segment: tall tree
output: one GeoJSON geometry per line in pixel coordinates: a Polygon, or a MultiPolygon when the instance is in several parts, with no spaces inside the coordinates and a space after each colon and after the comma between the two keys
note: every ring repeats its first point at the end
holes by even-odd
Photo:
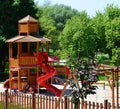
{"type": "Polygon", "coordinates": [[[93,58],[95,54],[94,53],[96,49],[96,45],[94,31],[92,27],[91,19],[90,18],[86,13],[87,12],[81,12],[81,13],[77,15],[71,19],[67,22],[61,36],[60,40],[60,44],[62,48],[63,52],[61,53],[67,56],[69,56],[69,55],[73,57],[74,60],[77,57],[82,57],[93,56],[93,58]]]}
{"type": "Polygon", "coordinates": [[[67,6],[61,5],[51,5],[48,3],[46,4],[45,4],[41,7],[39,7],[39,11],[38,11],[37,15],[39,18],[40,25],[41,29],[40,31],[41,35],[46,36],[52,40],[52,43],[50,44],[50,48],[53,49],[54,53],[57,50],[59,50],[59,41],[58,39],[65,25],[67,20],[71,18],[75,15],[76,15],[77,11],[73,9],[70,9],[72,8],[67,6]]]}
{"type": "Polygon", "coordinates": [[[105,32],[106,18],[104,13],[98,12],[97,12],[95,17],[92,18],[93,27],[96,38],[96,44],[97,42],[96,47],[96,52],[99,51],[101,51],[105,53],[107,51],[106,47],[106,43],[105,36],[106,38],[105,32]]]}
{"type": "Polygon", "coordinates": [[[106,6],[105,12],[107,20],[105,31],[107,44],[107,48],[109,49],[110,53],[109,52],[111,59],[112,57],[112,61],[114,64],[118,64],[120,60],[120,46],[119,41],[120,43],[120,30],[119,32],[120,28],[119,26],[120,24],[120,8],[118,6],[110,5],[107,7],[106,6]]]}
{"type": "Polygon", "coordinates": [[[118,17],[116,18],[110,22],[108,24],[107,22],[106,29],[106,34],[107,48],[111,50],[112,54],[112,60],[114,64],[118,64],[120,61],[120,42],[119,44],[120,40],[120,25],[119,27],[120,23],[120,17],[118,17]]]}
{"type": "Polygon", "coordinates": [[[35,5],[34,0],[14,0],[15,2],[14,3],[14,7],[16,11],[15,10],[16,18],[17,21],[22,18],[29,14],[30,15],[34,17],[36,17],[37,10],[37,6],[35,5]]]}
{"type": "Polygon", "coordinates": [[[67,21],[67,20],[72,19],[70,18],[74,16],[79,12],[77,10],[70,8],[72,7],[67,6],[60,4],[62,5],[55,5],[53,6],[53,10],[54,10],[52,14],[52,18],[53,18],[55,22],[55,26],[57,27],[57,30],[62,31],[63,30],[65,25],[67,21]]]}
{"type": "Polygon", "coordinates": [[[14,23],[15,18],[14,13],[15,13],[13,3],[14,5],[14,1],[12,0],[6,0],[3,2],[4,1],[0,1],[0,11],[1,9],[0,14],[0,35],[1,33],[3,37],[4,35],[7,39],[8,36],[8,38],[13,35],[15,35],[16,32],[15,31],[14,25],[15,21],[14,23]]]}

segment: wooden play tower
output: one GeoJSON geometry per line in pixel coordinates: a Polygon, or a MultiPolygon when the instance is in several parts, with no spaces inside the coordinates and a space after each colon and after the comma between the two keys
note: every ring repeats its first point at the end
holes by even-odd
{"type": "Polygon", "coordinates": [[[43,42],[45,46],[45,50],[43,53],[46,55],[48,55],[48,43],[51,41],[47,38],[42,38],[39,34],[39,24],[38,20],[37,20],[29,15],[18,21],[18,35],[10,39],[6,40],[6,41],[9,45],[9,86],[10,90],[13,90],[15,88],[19,89],[17,90],[19,91],[23,90],[26,85],[28,84],[32,84],[36,85],[36,78],[41,74],[39,73],[43,72],[41,67],[40,66],[37,61],[38,54],[40,51],[40,46],[43,42]]]}

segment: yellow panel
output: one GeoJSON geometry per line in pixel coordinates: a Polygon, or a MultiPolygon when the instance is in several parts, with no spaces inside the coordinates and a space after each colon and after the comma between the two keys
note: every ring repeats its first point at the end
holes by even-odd
{"type": "Polygon", "coordinates": [[[119,77],[120,76],[120,72],[118,72],[119,77]]]}

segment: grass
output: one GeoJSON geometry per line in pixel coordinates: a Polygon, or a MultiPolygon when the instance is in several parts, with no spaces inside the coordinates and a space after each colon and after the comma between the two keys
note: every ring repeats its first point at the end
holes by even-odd
{"type": "Polygon", "coordinates": [[[104,74],[102,74],[98,76],[98,80],[101,81],[106,81],[106,78],[104,74]]]}
{"type": "MultiPolygon", "coordinates": [[[[8,105],[7,109],[12,109],[10,108],[19,109],[32,109],[29,107],[23,107],[20,105],[16,105],[12,103],[8,103],[8,105]]],[[[3,103],[0,103],[0,109],[4,109],[5,107],[5,103],[1,102],[3,103]]]]}

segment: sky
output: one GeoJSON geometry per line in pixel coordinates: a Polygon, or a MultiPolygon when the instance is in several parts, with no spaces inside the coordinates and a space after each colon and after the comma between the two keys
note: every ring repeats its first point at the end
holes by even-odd
{"type": "MultiPolygon", "coordinates": [[[[48,0],[50,1],[52,5],[57,4],[63,4],[68,6],[72,6],[70,7],[79,10],[77,11],[81,11],[85,10],[88,14],[88,15],[93,16],[95,16],[95,14],[97,11],[104,12],[104,10],[108,3],[109,4],[114,4],[116,7],[116,5],[120,7],[120,0],[48,0]]],[[[38,3],[38,5],[43,5],[44,4],[46,0],[36,0],[34,1],[38,3]]]]}

